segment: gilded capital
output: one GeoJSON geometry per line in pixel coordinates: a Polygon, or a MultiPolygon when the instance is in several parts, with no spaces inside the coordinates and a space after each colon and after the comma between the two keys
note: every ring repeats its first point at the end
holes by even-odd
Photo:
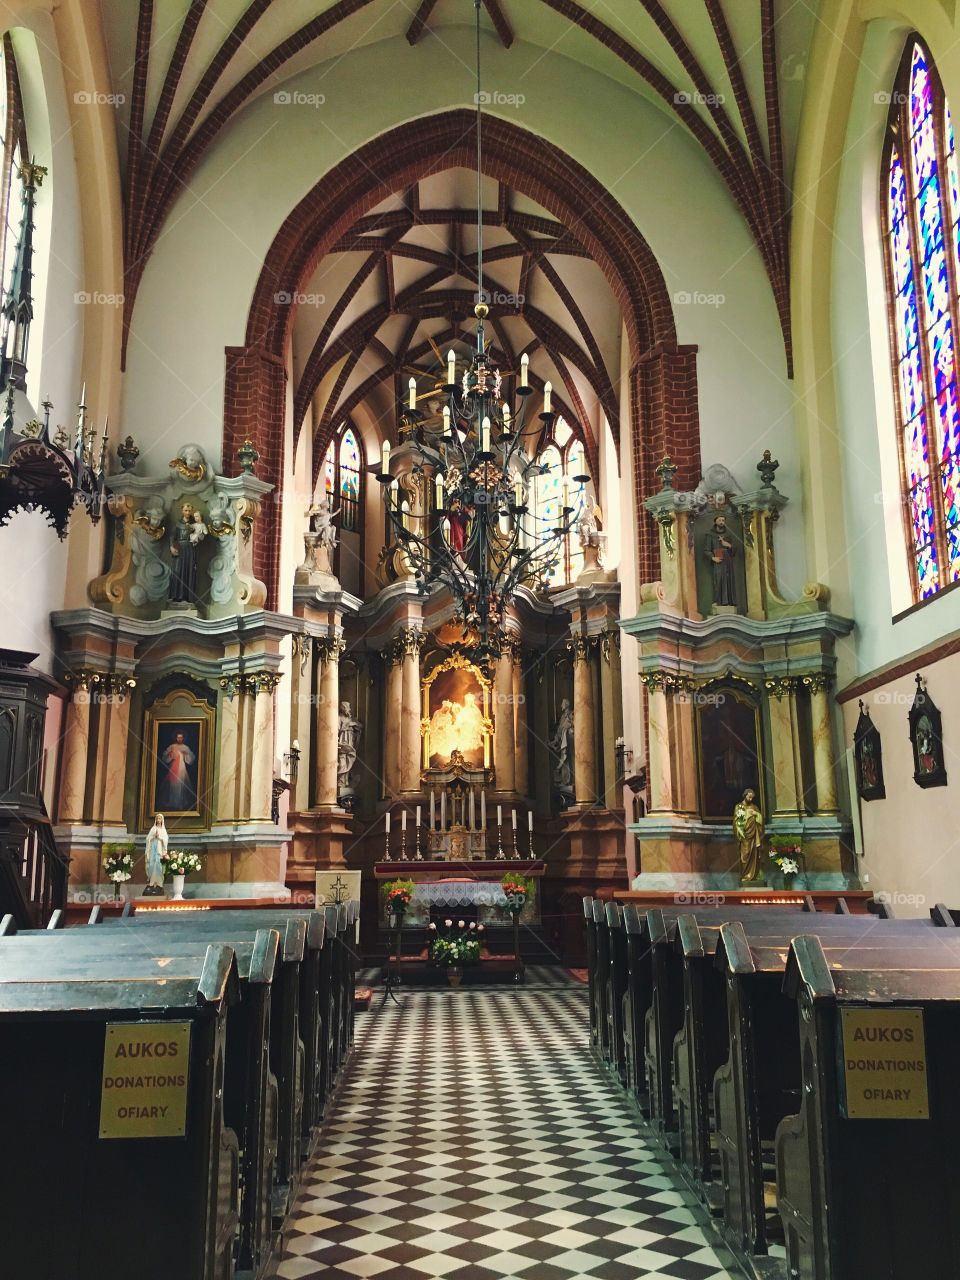
{"type": "Polygon", "coordinates": [[[800,682],[800,677],[784,676],[776,676],[765,680],[764,686],[769,694],[779,700],[795,694],[800,682]]]}
{"type": "Polygon", "coordinates": [[[589,661],[591,642],[591,638],[581,633],[577,633],[570,638],[566,643],[566,647],[572,655],[574,664],[589,661]]]}
{"type": "Polygon", "coordinates": [[[313,649],[317,654],[322,665],[328,662],[338,662],[346,647],[345,641],[341,637],[329,636],[313,638],[313,649]]]}
{"type": "Polygon", "coordinates": [[[825,692],[830,686],[832,682],[832,677],[827,673],[821,672],[807,673],[800,678],[803,685],[813,694],[817,694],[825,692]]]}

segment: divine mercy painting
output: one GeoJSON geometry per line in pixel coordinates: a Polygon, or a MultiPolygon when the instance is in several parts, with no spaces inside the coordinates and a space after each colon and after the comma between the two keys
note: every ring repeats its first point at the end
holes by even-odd
{"type": "Polygon", "coordinates": [[[193,815],[199,812],[198,780],[202,748],[203,724],[198,721],[159,721],[155,723],[153,809],[168,815],[193,815]]]}

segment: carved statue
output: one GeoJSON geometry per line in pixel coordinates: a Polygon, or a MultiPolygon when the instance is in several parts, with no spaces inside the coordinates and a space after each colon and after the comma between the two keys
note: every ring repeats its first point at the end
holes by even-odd
{"type": "Polygon", "coordinates": [[[573,774],[570,760],[574,723],[573,713],[569,700],[565,698],[561,702],[559,716],[549,747],[557,756],[557,763],[554,769],[553,780],[561,793],[570,793],[572,789],[573,774]]]}
{"type": "Polygon", "coordinates": [[[192,484],[196,484],[210,479],[210,473],[203,450],[196,444],[188,444],[181,447],[175,458],[170,461],[169,466],[174,471],[184,480],[192,484]]]}
{"type": "Polygon", "coordinates": [[[158,813],[146,838],[145,853],[145,868],[148,882],[144,892],[145,896],[155,896],[163,893],[164,871],[162,857],[167,851],[169,838],[163,813],[158,813]]]}
{"type": "Polygon", "coordinates": [[[756,798],[754,790],[748,787],[743,793],[743,797],[734,808],[733,821],[733,828],[738,848],[741,881],[746,883],[753,882],[761,878],[761,862],[760,858],[764,837],[763,815],[755,802],[756,798]]]}
{"type": "Polygon", "coordinates": [[[310,506],[307,512],[310,532],[316,536],[317,545],[324,547],[333,552],[337,544],[338,534],[336,527],[333,522],[341,508],[332,511],[326,501],[310,506]]]}
{"type": "Polygon", "coordinates": [[[726,526],[725,516],[719,515],[714,518],[712,527],[706,534],[704,540],[705,553],[712,566],[713,604],[721,606],[736,606],[736,601],[733,562],[736,551],[735,545],[726,526]]]}
{"type": "Polygon", "coordinates": [[[222,538],[234,534],[235,517],[231,507],[229,498],[223,494],[214,492],[210,497],[207,521],[208,530],[215,537],[222,538]]]}
{"type": "Polygon", "coordinates": [[[181,518],[172,533],[170,547],[174,562],[170,585],[169,598],[171,602],[196,604],[197,549],[207,532],[207,527],[191,503],[183,503],[181,507],[181,518]]]}
{"type": "Polygon", "coordinates": [[[164,505],[160,498],[150,498],[146,507],[137,511],[133,518],[131,532],[131,556],[134,569],[134,582],[130,590],[130,602],[138,607],[167,599],[170,580],[170,567],[161,556],[160,549],[166,530],[164,505]]]}
{"type": "Polygon", "coordinates": [[[350,702],[345,700],[340,703],[338,734],[338,761],[337,765],[338,781],[338,796],[351,794],[350,776],[356,763],[363,725],[353,716],[350,702]]]}
{"type": "Polygon", "coordinates": [[[577,524],[578,535],[581,547],[601,548],[604,536],[600,531],[600,525],[602,521],[602,513],[593,496],[588,494],[585,499],[584,510],[577,524]]]}

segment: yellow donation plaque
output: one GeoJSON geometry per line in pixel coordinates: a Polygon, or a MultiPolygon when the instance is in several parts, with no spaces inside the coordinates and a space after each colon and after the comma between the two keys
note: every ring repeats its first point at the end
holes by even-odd
{"type": "Polygon", "coordinates": [[[922,1009],[849,1007],[841,1009],[842,1046],[845,1093],[844,1116],[849,1119],[929,1119],[929,1109],[923,1013],[922,1009]]]}
{"type": "Polygon", "coordinates": [[[106,1027],[100,1117],[100,1139],[180,1137],[185,1136],[189,1070],[191,1022],[165,1022],[161,1023],[110,1023],[106,1027]]]}

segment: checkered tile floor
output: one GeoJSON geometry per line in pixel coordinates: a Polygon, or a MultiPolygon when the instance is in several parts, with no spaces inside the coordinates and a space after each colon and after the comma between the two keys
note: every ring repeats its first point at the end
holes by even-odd
{"type": "Polygon", "coordinates": [[[285,1280],[379,1277],[383,1280],[475,1280],[519,1276],[534,1280],[628,1280],[649,1276],[694,1280],[726,1280],[728,1275],[683,1193],[641,1137],[632,1113],[588,1053],[586,993],[577,987],[535,991],[408,991],[400,1009],[391,1003],[358,1017],[356,1054],[291,1215],[283,1258],[272,1274],[285,1280]]]}

